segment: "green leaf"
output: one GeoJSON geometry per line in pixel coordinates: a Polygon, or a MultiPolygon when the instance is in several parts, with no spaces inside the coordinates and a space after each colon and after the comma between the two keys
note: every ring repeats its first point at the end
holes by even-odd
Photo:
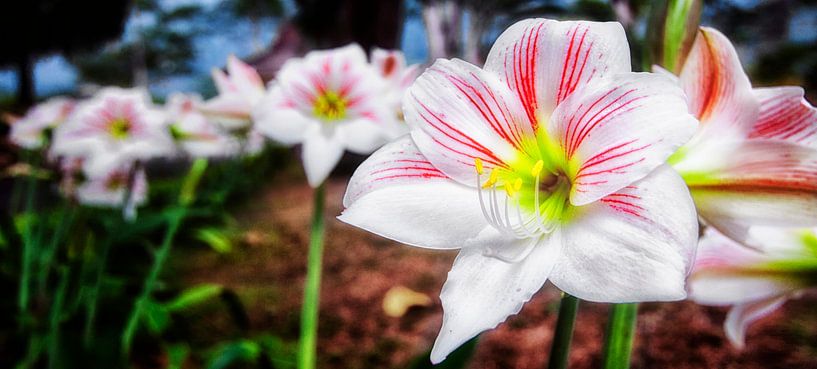
{"type": "Polygon", "coordinates": [[[197,239],[205,243],[218,253],[225,254],[231,252],[233,247],[231,238],[227,230],[216,228],[204,228],[197,230],[196,235],[197,239]]]}
{"type": "Polygon", "coordinates": [[[479,336],[476,336],[462,345],[450,354],[448,356],[444,361],[436,365],[432,364],[429,359],[431,351],[430,350],[423,354],[415,358],[409,369],[459,369],[466,368],[474,353],[478,342],[479,336]]]}
{"type": "Polygon", "coordinates": [[[146,300],[143,306],[142,316],[143,320],[151,333],[156,334],[160,334],[168,327],[170,320],[170,315],[168,310],[164,305],[152,300],[146,300]]]}
{"type": "Polygon", "coordinates": [[[211,284],[205,284],[201,285],[195,286],[184,291],[173,300],[164,305],[169,312],[174,312],[194,306],[216,297],[221,294],[223,287],[219,285],[211,284]]]}
{"type": "Polygon", "coordinates": [[[165,348],[168,357],[168,361],[166,369],[182,369],[183,365],[190,353],[190,348],[187,344],[183,343],[169,345],[165,348]]]}
{"type": "Polygon", "coordinates": [[[211,357],[206,367],[208,369],[224,369],[237,362],[253,362],[257,360],[261,352],[260,346],[255,342],[248,340],[241,340],[239,341],[226,343],[217,348],[211,357]]]}
{"type": "MultiPolygon", "coordinates": [[[[650,47],[647,49],[653,54],[647,58],[649,63],[657,64],[674,73],[679,73],[696,37],[701,15],[702,0],[662,0],[651,3],[652,13],[648,35],[650,47]]],[[[652,66],[646,64],[647,70],[652,66]]]]}

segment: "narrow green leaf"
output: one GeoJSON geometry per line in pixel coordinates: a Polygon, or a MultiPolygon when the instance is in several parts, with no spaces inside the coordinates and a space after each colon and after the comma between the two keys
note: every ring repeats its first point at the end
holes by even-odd
{"type": "Polygon", "coordinates": [[[222,292],[223,288],[222,286],[213,284],[202,284],[188,289],[179,294],[176,298],[166,304],[165,307],[169,312],[174,312],[194,306],[216,297],[222,292]]]}
{"type": "Polygon", "coordinates": [[[217,348],[211,357],[206,367],[208,369],[224,369],[235,363],[242,362],[253,362],[257,360],[261,352],[260,346],[255,342],[248,340],[240,340],[242,341],[231,342],[223,345],[217,348]]]}
{"type": "Polygon", "coordinates": [[[149,331],[154,334],[160,334],[168,327],[170,320],[170,314],[167,308],[154,300],[149,299],[144,302],[142,313],[142,317],[149,331]]]}
{"type": "Polygon", "coordinates": [[[233,247],[232,240],[226,230],[215,228],[203,228],[196,231],[196,238],[207,244],[209,246],[215,251],[219,253],[224,254],[231,252],[233,247]]]}

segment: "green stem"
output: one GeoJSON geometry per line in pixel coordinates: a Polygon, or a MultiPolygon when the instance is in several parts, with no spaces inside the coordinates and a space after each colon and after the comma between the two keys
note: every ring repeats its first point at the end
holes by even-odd
{"type": "Polygon", "coordinates": [[[170,251],[174,237],[180,226],[185,214],[185,208],[181,208],[169,217],[168,226],[162,244],[155,254],[154,261],[147,277],[141,293],[137,299],[128,319],[121,340],[123,354],[128,354],[132,340],[137,328],[139,320],[141,316],[144,305],[148,300],[153,291],[156,282],[170,251]]]}
{"type": "Polygon", "coordinates": [[[101,253],[97,261],[96,273],[90,290],[88,294],[88,300],[86,306],[86,315],[83,338],[86,348],[90,348],[93,336],[94,326],[100,291],[110,249],[113,243],[110,233],[117,231],[113,226],[109,231],[109,235],[103,243],[101,253]]]}
{"type": "Polygon", "coordinates": [[[632,303],[628,304],[613,304],[608,323],[604,351],[604,369],[625,369],[629,368],[630,362],[630,356],[632,348],[636,325],[638,304],[632,303]]]}
{"type": "Polygon", "coordinates": [[[561,300],[549,360],[548,369],[563,369],[567,368],[569,353],[579,301],[579,299],[571,295],[564,293],[561,300]]]}
{"type": "Polygon", "coordinates": [[[30,291],[31,265],[33,260],[35,248],[32,235],[34,219],[33,213],[34,203],[34,199],[36,194],[37,180],[36,176],[32,173],[28,178],[26,192],[25,215],[22,233],[23,248],[22,257],[22,267],[18,298],[18,305],[20,313],[26,313],[28,306],[30,291]]]}
{"type": "Polygon", "coordinates": [[[70,229],[73,224],[76,208],[70,204],[66,204],[61,207],[58,224],[47,248],[43,251],[39,265],[38,277],[38,291],[43,295],[46,291],[46,285],[50,275],[53,260],[57,249],[63,240],[67,231],[70,229]]]}
{"type": "Polygon", "coordinates": [[[316,354],[317,332],[319,313],[319,302],[324,234],[324,217],[325,185],[321,184],[315,191],[314,196],[313,213],[311,227],[306,279],[304,289],[304,299],[301,318],[301,332],[298,359],[298,369],[314,369],[316,365],[316,354]]]}
{"type": "Polygon", "coordinates": [[[63,308],[66,292],[68,286],[70,271],[69,267],[63,267],[60,271],[60,282],[55,295],[50,316],[50,322],[48,338],[48,368],[52,369],[56,368],[59,362],[58,358],[60,327],[63,316],[63,308]]]}

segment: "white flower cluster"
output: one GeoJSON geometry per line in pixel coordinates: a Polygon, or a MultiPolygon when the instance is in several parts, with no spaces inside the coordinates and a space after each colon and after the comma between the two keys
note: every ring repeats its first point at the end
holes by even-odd
{"type": "MultiPolygon", "coordinates": [[[[360,46],[354,45],[335,50],[312,52],[304,59],[294,59],[286,64],[277,81],[270,83],[269,92],[255,69],[233,56],[228,57],[226,72],[216,69],[211,73],[219,94],[206,102],[196,94],[176,93],[170,95],[164,106],[156,106],[146,90],[105,87],[89,99],[79,101],[61,97],[49,100],[32,108],[26,115],[12,124],[10,138],[13,143],[28,150],[45,150],[64,173],[63,192],[87,205],[133,209],[146,201],[148,186],[144,165],[147,161],[164,158],[227,158],[258,153],[263,149],[266,135],[285,144],[294,142],[286,127],[304,123],[300,130],[312,129],[311,138],[326,134],[323,140],[300,137],[298,141],[317,143],[320,147],[307,146],[305,152],[335,149],[341,133],[351,151],[370,153],[391,138],[406,132],[402,119],[400,103],[404,91],[417,75],[417,66],[407,67],[402,52],[376,49],[369,64],[360,46]],[[337,61],[324,71],[324,61],[337,61]],[[303,104],[281,106],[280,101],[303,104]]],[[[319,167],[321,173],[315,181],[322,182],[342,154],[341,146],[335,158],[328,158],[323,155],[305,155],[309,179],[317,178],[314,168],[319,167]]]]}

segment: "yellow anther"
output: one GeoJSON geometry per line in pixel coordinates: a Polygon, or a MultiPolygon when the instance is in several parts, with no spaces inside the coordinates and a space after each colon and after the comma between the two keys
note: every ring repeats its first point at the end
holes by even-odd
{"type": "Polygon", "coordinates": [[[521,189],[523,182],[521,178],[517,178],[514,183],[513,187],[515,192],[517,192],[521,189]]]}
{"type": "Polygon", "coordinates": [[[536,162],[531,171],[532,176],[535,177],[540,174],[543,168],[544,164],[543,159],[542,161],[541,159],[536,162]]]}
{"type": "Polygon", "coordinates": [[[482,187],[484,188],[488,188],[492,186],[497,182],[499,173],[495,170],[492,170],[490,174],[489,178],[482,187]]]}
{"type": "Polygon", "coordinates": [[[484,168],[483,167],[483,161],[479,158],[478,157],[474,159],[475,163],[475,166],[477,174],[482,175],[483,173],[484,168]]]}
{"type": "Polygon", "coordinates": [[[514,189],[513,185],[509,182],[506,182],[504,186],[507,193],[509,197],[513,197],[515,192],[514,189]]]}

